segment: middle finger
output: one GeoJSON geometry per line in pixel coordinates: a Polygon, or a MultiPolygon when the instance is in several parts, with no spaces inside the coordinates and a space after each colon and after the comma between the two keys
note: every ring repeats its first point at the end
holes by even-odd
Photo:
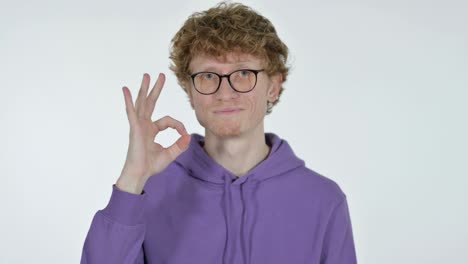
{"type": "Polygon", "coordinates": [[[147,91],[149,86],[150,78],[149,74],[145,73],[144,73],[142,81],[138,95],[137,100],[136,98],[135,109],[136,111],[138,116],[140,117],[144,114],[144,110],[145,108],[147,91]]]}
{"type": "Polygon", "coordinates": [[[154,110],[156,102],[158,99],[165,82],[165,75],[162,73],[160,73],[157,80],[150,93],[148,97],[148,101],[145,107],[145,112],[144,116],[150,119],[154,110]]]}

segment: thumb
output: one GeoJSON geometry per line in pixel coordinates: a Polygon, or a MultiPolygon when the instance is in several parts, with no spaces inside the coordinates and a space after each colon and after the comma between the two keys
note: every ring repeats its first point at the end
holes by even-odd
{"type": "Polygon", "coordinates": [[[188,149],[191,139],[191,135],[189,134],[184,134],[173,144],[170,146],[168,148],[169,153],[171,153],[173,159],[175,159],[176,158],[186,150],[188,149]]]}

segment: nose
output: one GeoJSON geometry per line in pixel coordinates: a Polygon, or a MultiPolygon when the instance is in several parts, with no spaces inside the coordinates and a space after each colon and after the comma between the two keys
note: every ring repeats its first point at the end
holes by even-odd
{"type": "Polygon", "coordinates": [[[221,83],[219,89],[215,94],[216,97],[221,100],[224,100],[238,97],[239,95],[231,86],[227,78],[225,76],[223,79],[222,77],[221,83]]]}

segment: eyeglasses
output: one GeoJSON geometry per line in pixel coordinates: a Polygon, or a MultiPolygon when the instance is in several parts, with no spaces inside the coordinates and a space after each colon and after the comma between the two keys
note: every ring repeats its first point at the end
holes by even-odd
{"type": "Polygon", "coordinates": [[[217,92],[221,84],[223,78],[227,78],[231,88],[240,93],[245,93],[249,92],[255,88],[257,81],[257,77],[258,73],[264,71],[264,69],[259,70],[245,69],[240,69],[228,74],[222,75],[212,72],[200,72],[190,75],[194,86],[197,91],[202,94],[207,95],[213,94],[217,92]]]}

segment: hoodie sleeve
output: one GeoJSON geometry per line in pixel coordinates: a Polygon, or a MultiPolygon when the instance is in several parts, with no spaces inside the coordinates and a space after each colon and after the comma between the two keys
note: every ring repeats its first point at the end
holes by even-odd
{"type": "Polygon", "coordinates": [[[114,183],[110,200],[106,208],[100,210],[95,214],[85,240],[81,258],[81,264],[115,263],[122,264],[144,264],[144,259],[143,242],[145,234],[144,213],[145,202],[147,195],[143,190],[142,195],[137,195],[125,192],[117,188],[114,183]]]}
{"type": "Polygon", "coordinates": [[[344,196],[340,203],[336,206],[332,212],[326,228],[320,264],[356,264],[357,262],[355,249],[351,222],[347,203],[346,196],[344,196]]]}

